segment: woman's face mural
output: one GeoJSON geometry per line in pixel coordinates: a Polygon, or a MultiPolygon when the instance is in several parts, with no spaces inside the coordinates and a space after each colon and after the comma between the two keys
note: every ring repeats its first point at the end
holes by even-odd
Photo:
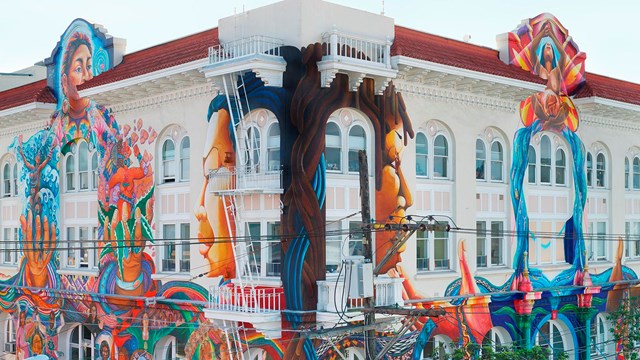
{"type": "Polygon", "coordinates": [[[77,90],[78,86],[93,78],[92,67],[92,55],[88,45],[81,44],[70,57],[69,67],[67,68],[62,76],[62,84],[64,91],[68,98],[79,101],[80,97],[77,90]]]}

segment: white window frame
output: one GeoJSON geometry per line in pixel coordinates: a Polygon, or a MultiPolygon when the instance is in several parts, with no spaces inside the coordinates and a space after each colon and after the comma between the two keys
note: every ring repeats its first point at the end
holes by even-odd
{"type": "Polygon", "coordinates": [[[3,243],[2,241],[2,255],[0,258],[0,263],[4,265],[16,265],[20,257],[20,252],[19,240],[20,228],[16,227],[6,226],[2,228],[3,243]],[[6,256],[9,256],[9,259],[7,260],[6,256]]]}
{"type": "Polygon", "coordinates": [[[280,150],[281,138],[281,133],[279,124],[277,121],[270,124],[267,128],[267,138],[266,147],[267,157],[266,155],[267,163],[267,172],[275,172],[280,171],[281,167],[281,154],[280,150]],[[272,135],[272,131],[277,130],[277,134],[272,135]]]}
{"type": "Polygon", "coordinates": [[[491,143],[490,150],[490,181],[496,183],[505,183],[505,153],[506,153],[504,144],[500,141],[496,139],[491,143]],[[494,159],[494,147],[496,144],[499,148],[499,152],[496,153],[500,155],[498,159],[494,159]],[[494,170],[497,165],[500,169],[499,175],[499,179],[494,177],[494,170]]]}
{"type": "Polygon", "coordinates": [[[610,321],[606,319],[606,314],[600,313],[595,316],[591,321],[591,350],[592,358],[596,359],[604,357],[609,358],[608,355],[613,355],[615,352],[615,345],[610,331],[611,327],[610,321]]]}
{"type": "Polygon", "coordinates": [[[162,241],[157,245],[159,246],[160,272],[165,273],[190,273],[191,267],[190,261],[191,259],[191,251],[190,247],[191,239],[191,223],[184,221],[180,222],[163,222],[160,227],[161,234],[159,238],[162,241]],[[165,233],[165,227],[169,227],[172,226],[174,230],[174,238],[168,238],[165,233]],[[170,256],[166,253],[168,245],[173,245],[174,251],[174,255],[170,256]],[[169,269],[167,265],[169,262],[173,262],[173,269],[169,269]],[[185,254],[188,254],[188,259],[185,259],[185,254]]]}
{"type": "Polygon", "coordinates": [[[609,250],[608,243],[606,239],[609,225],[607,219],[591,219],[588,224],[588,230],[586,235],[585,244],[588,255],[589,262],[607,261],[609,258],[609,250]],[[604,231],[601,231],[601,225],[604,226],[604,231]]]}
{"type": "Polygon", "coordinates": [[[565,144],[554,144],[550,134],[542,133],[540,139],[539,144],[529,143],[529,152],[527,158],[527,167],[525,177],[525,182],[531,186],[541,186],[568,187],[569,182],[569,178],[567,175],[567,169],[569,162],[569,158],[567,148],[565,144]],[[542,182],[542,149],[543,139],[547,139],[549,141],[550,149],[549,182],[542,182]],[[558,168],[557,157],[559,150],[564,154],[564,183],[558,183],[557,178],[557,172],[558,168]],[[535,169],[535,182],[530,181],[529,173],[531,169],[535,169]],[[534,152],[535,166],[530,161],[531,152],[532,148],[534,152]]]}
{"type": "MultiPolygon", "coordinates": [[[[436,238],[436,232],[440,233],[440,231],[424,231],[418,230],[416,233],[416,255],[417,253],[416,263],[418,272],[426,272],[449,271],[453,270],[452,247],[454,246],[450,245],[455,243],[452,239],[453,233],[444,231],[444,234],[448,235],[444,238],[440,237],[436,238]],[[445,247],[444,256],[446,258],[435,260],[435,242],[437,241],[443,242],[445,247]],[[427,259],[423,254],[418,254],[418,242],[427,243],[423,246],[423,250],[426,250],[427,259]],[[423,255],[421,258],[417,256],[423,255]]],[[[445,224],[447,223],[442,221],[438,224],[445,224]]]]}
{"type": "MultiPolygon", "coordinates": [[[[609,181],[608,179],[609,175],[609,157],[607,153],[603,150],[599,150],[597,151],[589,151],[585,159],[585,172],[587,179],[587,186],[590,188],[604,189],[608,189],[609,181]],[[598,161],[601,156],[604,160],[604,169],[599,169],[598,165],[598,161]],[[602,171],[603,173],[602,180],[602,184],[597,180],[599,179],[598,174],[602,171]],[[587,162],[588,158],[591,158],[591,167],[589,167],[587,162]]],[[[638,187],[640,190],[640,183],[638,187]]]]}
{"type": "Polygon", "coordinates": [[[503,219],[478,219],[476,222],[476,235],[477,239],[476,244],[476,254],[480,254],[480,245],[478,240],[483,237],[484,243],[483,255],[477,255],[476,261],[476,265],[478,269],[501,268],[505,268],[507,265],[507,256],[506,252],[507,244],[504,234],[506,226],[506,221],[503,219]],[[498,255],[500,261],[494,264],[492,247],[494,240],[498,241],[500,245],[499,253],[498,255]],[[502,229],[496,234],[494,234],[493,229],[494,224],[502,224],[502,229]],[[477,229],[479,224],[484,224],[484,234],[481,233],[481,229],[477,229]],[[484,262],[484,266],[481,266],[480,257],[485,256],[484,262]]]}
{"type": "Polygon", "coordinates": [[[99,254],[97,250],[98,239],[97,238],[97,226],[89,224],[71,224],[64,227],[64,239],[62,243],[65,248],[58,253],[61,258],[61,269],[70,269],[84,271],[97,269],[99,254]],[[75,260],[74,264],[69,264],[71,252],[75,260]],[[86,250],[86,260],[82,262],[82,252],[86,250]],[[81,232],[82,228],[86,231],[86,235],[81,240],[81,232]],[[70,239],[70,233],[74,234],[72,239],[70,239]]]}
{"type": "Polygon", "coordinates": [[[640,259],[640,219],[627,219],[625,222],[625,257],[628,259],[640,259]]]}
{"type": "Polygon", "coordinates": [[[99,163],[97,150],[91,146],[88,142],[82,139],[71,147],[71,151],[65,155],[63,164],[64,168],[64,192],[67,193],[88,192],[97,190],[99,181],[98,172],[99,163]],[[80,171],[80,157],[82,149],[86,147],[87,165],[86,171],[80,171]],[[84,174],[86,178],[86,188],[81,188],[81,179],[84,174]],[[69,165],[72,165],[73,169],[69,170],[69,165]],[[95,165],[93,161],[94,156],[96,160],[95,165]]]}
{"type": "Polygon", "coordinates": [[[12,167],[9,161],[5,161],[2,166],[2,198],[13,196],[12,185],[13,178],[12,173],[12,167]]]}
{"type": "Polygon", "coordinates": [[[9,353],[10,354],[15,354],[16,346],[16,332],[14,320],[11,316],[6,316],[6,324],[4,328],[3,340],[4,346],[2,350],[5,354],[9,353]]]}
{"type": "MultiPolygon", "coordinates": [[[[351,174],[358,173],[359,171],[359,166],[355,169],[350,168],[351,162],[351,157],[352,153],[356,153],[356,159],[358,159],[358,154],[357,156],[359,150],[364,150],[368,152],[370,140],[369,135],[364,125],[358,122],[356,122],[349,127],[346,138],[347,142],[347,150],[345,166],[346,171],[351,174]],[[352,144],[352,132],[357,128],[361,129],[364,135],[364,149],[356,144],[357,145],[352,144]]],[[[356,138],[359,139],[359,137],[356,138]]]]}
{"type": "Polygon", "coordinates": [[[178,168],[179,172],[179,182],[186,182],[190,181],[190,164],[191,142],[189,136],[183,136],[180,141],[179,156],[179,164],[178,168]],[[185,141],[187,145],[185,148],[185,141]]]}
{"type": "Polygon", "coordinates": [[[81,325],[83,324],[77,324],[74,328],[70,329],[68,337],[68,349],[67,349],[69,357],[71,360],[72,353],[72,349],[78,349],[78,353],[79,355],[78,359],[82,359],[86,357],[85,351],[89,350],[91,352],[90,357],[92,359],[96,358],[95,337],[86,326],[81,325]],[[86,343],[84,337],[85,331],[90,333],[91,338],[90,343],[86,343]],[[78,330],[78,343],[73,343],[72,341],[73,333],[78,330]]]}
{"type": "Polygon", "coordinates": [[[428,136],[423,132],[417,132],[416,135],[416,176],[421,177],[428,178],[430,173],[429,168],[430,163],[429,160],[429,146],[430,142],[428,136]],[[418,153],[418,141],[419,137],[424,137],[425,144],[425,153],[418,153]],[[424,167],[424,170],[419,171],[418,164],[424,167]],[[417,160],[422,159],[419,161],[417,160]]]}
{"type": "MultiPolygon", "coordinates": [[[[424,135],[427,141],[427,175],[417,175],[418,180],[431,179],[439,181],[453,180],[453,165],[454,152],[452,139],[450,134],[444,130],[438,130],[436,133],[432,134],[422,131],[418,132],[424,135]],[[446,141],[446,156],[438,155],[435,154],[435,140],[441,137],[446,141]],[[436,176],[436,160],[439,158],[446,158],[445,164],[446,170],[446,176],[436,176]]],[[[485,159],[485,182],[487,177],[487,164],[485,159]]],[[[479,179],[478,179],[478,181],[484,181],[479,179]]]]}
{"type": "Polygon", "coordinates": [[[342,134],[343,132],[339,124],[333,121],[328,121],[326,126],[325,133],[325,158],[327,170],[329,172],[342,173],[343,169],[344,169],[343,162],[342,147],[343,149],[343,138],[342,134]],[[338,157],[337,162],[330,162],[326,154],[326,150],[329,148],[338,152],[338,157]],[[338,134],[333,136],[337,136],[337,144],[332,144],[335,142],[327,136],[327,130],[331,126],[337,129],[338,134]]]}
{"type": "Polygon", "coordinates": [[[177,173],[178,168],[176,160],[178,157],[176,153],[176,143],[173,139],[169,137],[165,137],[162,142],[160,148],[160,155],[162,167],[161,168],[161,184],[170,183],[175,183],[177,179],[177,173]],[[169,150],[164,147],[170,143],[173,148],[173,153],[171,157],[169,157],[169,150]]]}
{"type": "Polygon", "coordinates": [[[631,185],[633,190],[640,190],[640,156],[635,156],[632,163],[632,178],[633,180],[631,185]]]}

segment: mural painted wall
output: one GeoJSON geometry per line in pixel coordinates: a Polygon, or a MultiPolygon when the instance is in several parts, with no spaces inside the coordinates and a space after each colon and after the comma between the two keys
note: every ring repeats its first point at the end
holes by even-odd
{"type": "Polygon", "coordinates": [[[11,147],[18,159],[23,207],[20,218],[21,230],[20,248],[23,254],[17,275],[1,283],[0,306],[16,320],[17,357],[21,359],[41,353],[55,359],[67,349],[58,349],[59,337],[73,333],[77,340],[77,330],[71,328],[81,323],[93,334],[95,347],[77,346],[66,356],[73,359],[94,354],[101,359],[151,359],[155,345],[170,335],[179,339],[190,357],[209,357],[215,346],[211,337],[206,341],[189,340],[192,334],[201,340],[202,308],[179,300],[206,301],[207,293],[203,288],[190,282],[163,282],[151,279],[155,269],[154,261],[145,249],[153,242],[153,221],[154,184],[152,147],[157,136],[156,130],[144,124],[142,118],[125,125],[118,124],[113,113],[93,100],[79,96],[78,86],[111,68],[113,49],[105,48],[110,38],[99,29],[81,19],[73,22],[62,36],[50,59],[48,77],[59,102],[48,126],[28,138],[17,137],[11,147]],[[62,241],[60,221],[61,161],[67,154],[74,154],[83,143],[98,152],[98,239],[91,239],[86,243],[62,241]],[[60,254],[80,248],[91,249],[97,247],[99,252],[98,277],[60,274],[60,254]],[[161,297],[169,300],[150,307],[143,299],[161,297]]]}

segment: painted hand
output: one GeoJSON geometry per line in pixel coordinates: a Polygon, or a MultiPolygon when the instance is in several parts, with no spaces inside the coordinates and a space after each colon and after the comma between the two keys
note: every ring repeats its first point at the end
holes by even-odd
{"type": "Polygon", "coordinates": [[[105,241],[111,245],[118,267],[115,294],[126,295],[140,296],[144,294],[142,267],[144,249],[146,242],[142,235],[141,213],[140,208],[136,208],[134,216],[135,221],[134,225],[133,234],[130,230],[127,224],[130,217],[129,206],[125,203],[122,207],[122,214],[120,217],[120,210],[116,209],[111,220],[106,216],[104,226],[104,235],[105,241]],[[119,231],[115,230],[121,225],[123,238],[119,239],[119,231]]]}
{"type": "Polygon", "coordinates": [[[48,274],[47,267],[53,255],[57,243],[56,228],[55,224],[50,224],[46,215],[41,219],[40,214],[36,215],[34,223],[33,214],[30,210],[27,210],[27,217],[20,215],[20,221],[23,237],[23,251],[26,258],[25,272],[30,286],[39,287],[45,287],[48,283],[48,274]]]}

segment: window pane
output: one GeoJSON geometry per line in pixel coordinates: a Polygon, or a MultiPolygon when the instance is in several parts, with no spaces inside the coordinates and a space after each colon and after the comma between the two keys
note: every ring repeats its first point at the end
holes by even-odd
{"type": "Polygon", "coordinates": [[[477,138],[476,143],[476,179],[483,180],[485,179],[485,170],[486,152],[485,145],[483,141],[477,138]]]}
{"type": "Polygon", "coordinates": [[[326,269],[327,273],[337,273],[341,263],[342,256],[341,252],[342,244],[341,221],[335,221],[327,224],[326,231],[326,269]]]}
{"type": "Polygon", "coordinates": [[[13,169],[13,189],[14,195],[18,195],[18,178],[19,176],[18,171],[18,167],[17,163],[15,163],[13,169]]]}
{"type": "Polygon", "coordinates": [[[586,162],[587,171],[586,172],[587,182],[587,186],[592,186],[592,180],[593,166],[593,162],[591,153],[587,153],[586,162]]]}
{"type": "Polygon", "coordinates": [[[541,154],[541,170],[540,179],[541,183],[551,183],[551,144],[548,136],[543,136],[541,140],[540,150],[541,154]]]}
{"type": "Polygon", "coordinates": [[[504,265],[503,256],[503,222],[499,221],[491,221],[491,265],[504,265]]]}
{"type": "Polygon", "coordinates": [[[496,181],[502,181],[503,177],[503,154],[502,145],[498,142],[494,142],[491,147],[491,180],[496,181]]]}
{"type": "Polygon", "coordinates": [[[363,255],[364,254],[362,246],[363,235],[362,228],[362,222],[350,222],[349,225],[349,256],[363,255]]]}
{"type": "Polygon", "coordinates": [[[11,179],[10,166],[8,163],[4,165],[3,170],[3,197],[7,197],[11,195],[11,179]]]}
{"type": "Polygon", "coordinates": [[[267,276],[280,276],[281,270],[281,252],[280,229],[280,225],[279,221],[274,223],[268,223],[267,233],[269,240],[268,242],[269,250],[268,252],[269,256],[267,263],[267,276]]]}
{"type": "Polygon", "coordinates": [[[556,184],[561,185],[565,185],[566,162],[565,155],[564,151],[562,149],[558,149],[556,152],[556,174],[555,172],[556,180],[556,184]]]}
{"type": "Polygon", "coordinates": [[[596,167],[597,165],[596,172],[596,186],[599,187],[604,187],[605,185],[606,163],[604,154],[601,153],[597,155],[596,167]]]}
{"type": "Polygon", "coordinates": [[[531,183],[536,183],[536,153],[535,149],[531,146],[529,146],[528,153],[528,182],[531,183]]]}
{"type": "Polygon", "coordinates": [[[624,162],[625,170],[624,174],[625,180],[625,189],[629,189],[630,187],[629,177],[630,175],[630,165],[629,160],[626,156],[625,158],[625,164],[624,162]]]}
{"type": "Polygon", "coordinates": [[[95,190],[98,188],[98,174],[99,176],[98,169],[98,156],[97,152],[94,152],[92,156],[92,189],[95,190]]]}
{"type": "Polygon", "coordinates": [[[162,151],[163,173],[163,182],[175,182],[175,147],[173,141],[167,138],[163,145],[162,151]]]}
{"type": "Polygon", "coordinates": [[[66,168],[66,187],[67,191],[71,191],[75,190],[75,184],[74,180],[75,176],[75,159],[73,155],[69,155],[67,158],[65,166],[66,168]]]}
{"type": "Polygon", "coordinates": [[[416,175],[421,176],[428,176],[428,141],[426,137],[423,133],[418,133],[416,137],[416,175]]]}
{"type": "Polygon", "coordinates": [[[336,171],[341,171],[341,138],[340,131],[337,125],[333,122],[329,122],[326,129],[325,150],[325,157],[327,166],[327,170],[336,171]]]}
{"type": "Polygon", "coordinates": [[[162,267],[162,271],[175,271],[175,260],[176,256],[175,251],[175,242],[176,236],[175,229],[175,225],[171,224],[163,224],[163,238],[164,246],[163,250],[162,267]]]}
{"type": "Polygon", "coordinates": [[[449,265],[448,232],[445,230],[437,230],[433,232],[434,234],[434,255],[435,269],[449,269],[450,263],[449,265]]]}
{"type": "Polygon", "coordinates": [[[448,153],[448,144],[446,139],[443,135],[439,135],[435,138],[434,145],[434,176],[446,178],[448,175],[447,171],[448,153]]]}
{"type": "Polygon", "coordinates": [[[190,141],[189,137],[184,137],[181,143],[180,156],[180,179],[183,181],[189,180],[190,176],[190,141]]]}
{"type": "Polygon", "coordinates": [[[190,223],[180,223],[180,238],[182,239],[181,244],[180,272],[190,272],[190,223]]]}
{"type": "Polygon", "coordinates": [[[79,227],[79,235],[78,239],[79,241],[77,246],[80,252],[80,259],[79,261],[80,267],[85,268],[89,267],[90,260],[89,257],[91,244],[89,241],[89,231],[88,227],[79,227]]]}
{"type": "Polygon", "coordinates": [[[633,167],[633,188],[636,189],[640,189],[640,158],[635,157],[637,158],[634,158],[633,167]]]}
{"type": "Polygon", "coordinates": [[[348,170],[351,172],[359,172],[359,159],[358,154],[359,150],[366,150],[366,141],[364,129],[360,126],[355,125],[349,132],[349,142],[348,149],[349,147],[348,162],[348,170]]]}
{"type": "Polygon", "coordinates": [[[267,146],[268,148],[267,153],[268,161],[268,171],[276,171],[280,170],[280,130],[278,124],[273,124],[270,128],[268,134],[267,146]]]}
{"type": "Polygon", "coordinates": [[[476,246],[477,258],[477,267],[487,267],[486,246],[486,221],[476,221],[476,236],[477,242],[476,246]]]}
{"type": "Polygon", "coordinates": [[[248,234],[251,240],[250,247],[248,250],[250,264],[252,273],[261,275],[261,267],[262,269],[261,260],[261,228],[260,223],[248,223],[248,234]]]}
{"type": "Polygon", "coordinates": [[[76,256],[76,252],[75,248],[77,247],[77,243],[75,240],[75,228],[69,227],[67,230],[67,267],[74,267],[77,265],[76,256]]]}
{"type": "Polygon", "coordinates": [[[417,270],[429,270],[429,258],[428,253],[429,255],[428,242],[428,232],[420,230],[416,232],[417,236],[417,240],[416,244],[417,248],[417,270]]]}

